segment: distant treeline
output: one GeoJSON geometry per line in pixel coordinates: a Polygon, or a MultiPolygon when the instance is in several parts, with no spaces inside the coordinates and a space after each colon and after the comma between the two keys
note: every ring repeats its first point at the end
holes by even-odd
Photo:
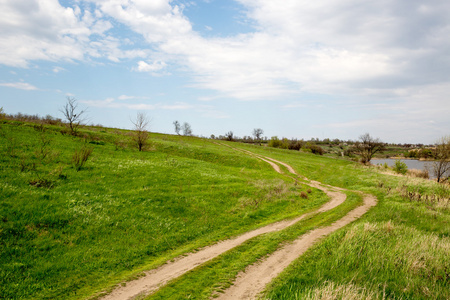
{"type": "MultiPolygon", "coordinates": [[[[231,141],[245,143],[265,145],[270,147],[300,151],[310,152],[316,154],[322,155],[326,153],[333,153],[339,156],[352,156],[352,148],[356,141],[325,138],[326,139],[312,138],[307,140],[292,138],[290,139],[285,137],[281,138],[274,136],[270,138],[266,136],[258,138],[250,136],[239,137],[234,135],[232,130],[224,135],[216,136],[212,135],[208,138],[213,139],[231,141]]],[[[432,159],[434,156],[432,145],[416,144],[386,144],[387,147],[397,147],[396,153],[407,158],[424,159],[432,159]]],[[[37,114],[31,115],[22,113],[12,114],[7,114],[0,108],[0,119],[14,120],[24,122],[30,122],[42,124],[65,126],[68,121],[54,117],[48,114],[42,117],[37,114]]],[[[93,124],[89,126],[104,127],[100,124],[96,125],[93,124]]]]}

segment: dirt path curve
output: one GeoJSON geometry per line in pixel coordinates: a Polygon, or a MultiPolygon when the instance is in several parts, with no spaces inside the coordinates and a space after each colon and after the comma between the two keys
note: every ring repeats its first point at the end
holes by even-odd
{"type": "Polygon", "coordinates": [[[302,236],[290,244],[278,250],[263,261],[249,267],[245,271],[240,273],[233,285],[217,298],[222,300],[227,299],[256,299],[259,293],[263,291],[267,284],[271,282],[276,277],[293,261],[303,254],[306,250],[317,242],[321,238],[327,235],[359,218],[368,211],[371,207],[376,206],[377,200],[374,196],[365,196],[364,201],[364,205],[353,210],[343,218],[339,220],[327,227],[316,229],[302,236]]]}
{"type": "MultiPolygon", "coordinates": [[[[114,300],[133,299],[151,294],[172,280],[184,274],[198,266],[245,242],[245,241],[262,234],[281,230],[290,226],[311,214],[306,214],[291,220],[287,220],[274,223],[243,234],[233,239],[225,240],[213,245],[203,248],[196,252],[179,257],[155,269],[145,272],[145,275],[139,279],[128,282],[124,285],[120,285],[109,294],[99,299],[108,300],[114,300]]],[[[326,187],[321,187],[319,182],[314,182],[310,185],[324,191],[330,197],[330,201],[325,204],[315,212],[324,212],[338,206],[345,201],[346,195],[339,191],[333,191],[326,187]]],[[[277,163],[284,165],[291,173],[296,175],[295,170],[286,164],[264,156],[256,155],[249,151],[242,150],[270,164],[278,173],[283,173],[277,163]]]]}
{"type": "MultiPolygon", "coordinates": [[[[145,276],[133,281],[127,282],[125,286],[121,286],[117,288],[111,293],[100,299],[108,300],[131,299],[145,295],[151,294],[170,281],[182,275],[200,265],[241,244],[250,239],[259,235],[284,229],[294,224],[308,215],[303,215],[294,219],[274,223],[243,234],[235,238],[219,242],[219,243],[204,248],[196,252],[187,254],[186,256],[180,257],[174,261],[168,262],[160,267],[145,273],[145,276]]],[[[336,206],[340,204],[341,199],[333,199],[332,201],[336,206]]]]}
{"type": "MultiPolygon", "coordinates": [[[[345,216],[329,226],[313,230],[307,234],[303,235],[293,242],[276,251],[265,259],[253,265],[247,267],[245,271],[239,273],[237,278],[233,285],[217,298],[218,300],[239,299],[256,299],[258,295],[265,289],[266,285],[276,277],[292,262],[304,253],[310,247],[316,243],[321,238],[341,228],[364,215],[369,209],[377,204],[377,198],[371,195],[364,195],[363,205],[356,208],[351,211],[345,216]]],[[[310,180],[309,185],[325,191],[332,199],[336,197],[342,197],[344,189],[327,185],[324,185],[319,182],[310,180]]],[[[285,166],[291,174],[296,174],[292,167],[282,162],[263,156],[263,158],[276,162],[285,166]]],[[[325,211],[335,207],[331,204],[327,203],[318,210],[325,211]]]]}

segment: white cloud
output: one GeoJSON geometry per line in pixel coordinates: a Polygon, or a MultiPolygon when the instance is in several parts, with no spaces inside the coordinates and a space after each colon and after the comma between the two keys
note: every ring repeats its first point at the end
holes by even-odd
{"type": "Polygon", "coordinates": [[[143,72],[148,72],[156,74],[158,72],[166,68],[167,66],[167,64],[165,62],[161,61],[156,61],[149,64],[144,61],[139,61],[138,63],[138,67],[134,69],[136,70],[134,71],[143,72]]]}
{"type": "MultiPolygon", "coordinates": [[[[121,2],[101,1],[102,10],[144,36],[149,43],[156,46],[160,54],[191,71],[195,82],[193,86],[217,91],[225,95],[245,100],[260,99],[274,99],[303,92],[338,93],[359,94],[369,89],[382,90],[420,84],[427,84],[431,78],[448,80],[450,75],[431,66],[442,63],[448,67],[450,43],[447,38],[450,28],[447,16],[450,11],[450,4],[440,3],[425,7],[405,0],[394,2],[387,0],[362,4],[354,0],[339,1],[335,0],[317,2],[290,0],[281,3],[262,0],[240,0],[241,4],[248,8],[248,17],[256,27],[255,32],[223,38],[204,38],[194,31],[179,6],[170,6],[170,1],[161,1],[158,10],[144,10],[138,2],[121,2]],[[432,57],[435,63],[427,65],[432,57]],[[424,72],[430,76],[423,77],[424,72]]],[[[138,69],[153,71],[157,66],[141,61],[138,69]]]]}
{"type": "Polygon", "coordinates": [[[52,71],[55,73],[58,73],[62,71],[65,71],[65,69],[61,67],[55,66],[57,67],[54,67],[52,71]]]}
{"type": "Polygon", "coordinates": [[[122,95],[117,98],[120,100],[127,100],[134,99],[137,97],[133,96],[122,95]]]}
{"type": "Polygon", "coordinates": [[[0,86],[2,86],[19,89],[26,90],[38,90],[38,88],[28,83],[20,82],[16,82],[12,83],[0,83],[0,86]]]}
{"type": "Polygon", "coordinates": [[[304,108],[308,107],[308,105],[302,102],[295,102],[287,104],[281,106],[281,108],[285,109],[300,108],[304,108]]]}
{"type": "Polygon", "coordinates": [[[129,26],[133,30],[138,33],[143,35],[147,41],[152,43],[165,41],[168,38],[172,38],[176,36],[183,36],[189,33],[192,29],[190,23],[182,12],[182,7],[175,5],[171,7],[170,0],[151,0],[153,1],[141,0],[89,0],[89,2],[93,2],[97,4],[102,12],[129,26]]]}
{"type": "Polygon", "coordinates": [[[193,107],[192,105],[182,102],[176,102],[175,104],[169,105],[157,105],[157,109],[158,108],[166,110],[183,110],[192,109],[193,107]]]}
{"type": "MultiPolygon", "coordinates": [[[[141,103],[117,102],[115,98],[108,98],[104,100],[80,100],[80,102],[92,107],[109,108],[122,108],[138,110],[187,110],[195,107],[191,105],[183,102],[177,102],[173,104],[165,104],[159,103],[153,104],[141,103]]],[[[143,97],[136,97],[130,96],[122,95],[117,98],[121,100],[146,99],[143,97]]]]}
{"type": "Polygon", "coordinates": [[[0,62],[6,65],[24,67],[28,66],[28,61],[33,60],[63,60],[80,59],[84,56],[80,45],[89,34],[89,28],[78,19],[77,14],[77,8],[63,8],[56,0],[42,1],[25,0],[23,1],[3,1],[0,5],[0,43],[1,47],[0,62]]]}
{"type": "Polygon", "coordinates": [[[82,9],[76,5],[72,7],[64,7],[56,0],[22,0],[20,1],[0,1],[0,64],[16,67],[29,67],[30,62],[39,60],[52,61],[82,61],[91,58],[106,58],[114,62],[118,62],[124,58],[147,57],[147,52],[138,49],[125,51],[120,49],[121,43],[119,39],[107,34],[113,26],[110,21],[105,19],[102,13],[98,10],[91,12],[87,9],[82,9]]]}
{"type": "MultiPolygon", "coordinates": [[[[168,64],[192,76],[192,87],[216,91],[216,98],[232,97],[243,100],[278,99],[309,93],[348,95],[371,99],[383,96],[406,98],[414,96],[411,92],[415,86],[425,87],[450,82],[450,24],[450,2],[434,1],[424,4],[407,0],[366,2],[351,0],[328,0],[324,1],[286,0],[282,2],[262,0],[237,0],[245,9],[248,23],[255,26],[253,32],[220,38],[207,38],[194,31],[190,21],[183,13],[184,7],[170,0],[81,0],[71,7],[64,7],[56,0],[1,1],[0,8],[0,62],[7,65],[25,67],[33,60],[74,61],[89,58],[105,58],[113,62],[119,62],[124,59],[139,59],[133,71],[167,75],[168,64]],[[118,21],[145,39],[149,49],[121,49],[122,45],[131,46],[134,42],[118,31],[111,30],[118,21]],[[85,2],[92,4],[90,10],[86,8],[85,2]]],[[[446,97],[443,92],[435,97],[446,97]]]]}
{"type": "Polygon", "coordinates": [[[119,100],[126,100],[143,99],[149,99],[149,97],[141,96],[132,96],[126,95],[122,95],[117,98],[119,100]]]}
{"type": "Polygon", "coordinates": [[[151,104],[139,103],[128,103],[118,102],[113,98],[108,98],[104,100],[80,100],[80,102],[92,107],[107,108],[124,108],[128,109],[147,110],[151,110],[155,109],[155,106],[151,104]]]}
{"type": "Polygon", "coordinates": [[[354,115],[346,118],[342,121],[336,122],[323,123],[314,127],[321,128],[335,129],[338,133],[335,136],[342,136],[344,134],[355,137],[365,132],[370,132],[378,136],[382,137],[388,142],[406,142],[413,143],[420,140],[426,143],[434,143],[438,138],[449,134],[450,122],[448,115],[450,108],[450,101],[442,101],[441,96],[450,89],[450,83],[429,85],[431,86],[422,86],[412,87],[403,92],[411,96],[405,98],[401,97],[391,98],[387,98],[382,102],[378,101],[370,102],[358,102],[351,105],[346,105],[346,109],[355,109],[359,112],[371,112],[371,116],[366,116],[354,115]]]}

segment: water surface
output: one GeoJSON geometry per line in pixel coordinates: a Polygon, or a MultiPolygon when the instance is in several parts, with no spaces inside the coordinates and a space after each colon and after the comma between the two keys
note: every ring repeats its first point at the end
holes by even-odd
{"type": "Polygon", "coordinates": [[[403,162],[407,165],[408,169],[427,170],[429,171],[429,175],[430,179],[432,179],[436,178],[433,173],[433,167],[432,169],[433,162],[431,161],[425,161],[406,159],[373,159],[372,158],[371,163],[375,165],[384,165],[385,163],[389,166],[392,167],[396,164],[394,163],[399,160],[403,162]]]}

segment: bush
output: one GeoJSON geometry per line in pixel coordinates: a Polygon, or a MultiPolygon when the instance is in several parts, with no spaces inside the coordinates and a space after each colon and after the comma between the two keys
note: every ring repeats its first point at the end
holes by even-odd
{"type": "Polygon", "coordinates": [[[280,148],[285,149],[289,149],[289,146],[290,142],[287,138],[283,138],[281,141],[281,143],[280,148]]]}
{"type": "Polygon", "coordinates": [[[281,142],[277,136],[273,136],[269,142],[268,145],[270,147],[279,148],[281,146],[281,142]]]}
{"type": "Polygon", "coordinates": [[[426,158],[431,158],[433,157],[433,153],[431,149],[427,149],[423,148],[424,149],[420,149],[419,152],[416,157],[420,159],[421,158],[428,159],[426,158]]]}
{"type": "Polygon", "coordinates": [[[408,151],[404,153],[404,157],[409,158],[417,158],[418,154],[418,150],[412,150],[408,151]]]}
{"type": "Polygon", "coordinates": [[[305,148],[310,149],[313,154],[317,154],[322,155],[324,154],[325,150],[319,146],[315,144],[313,144],[308,142],[305,147],[305,148]]]}
{"type": "Polygon", "coordinates": [[[60,132],[62,135],[65,135],[68,134],[66,135],[70,134],[70,130],[67,128],[65,127],[61,129],[60,132]]]}
{"type": "Polygon", "coordinates": [[[72,158],[72,162],[77,171],[81,170],[81,169],[92,153],[93,149],[85,146],[83,146],[80,150],[76,150],[72,158]]]}
{"type": "Polygon", "coordinates": [[[42,120],[45,124],[54,125],[62,125],[62,120],[59,118],[55,118],[50,115],[46,115],[42,120]]]}
{"type": "Polygon", "coordinates": [[[37,178],[39,179],[34,179],[29,181],[29,184],[35,187],[36,187],[49,188],[47,189],[53,188],[54,184],[54,183],[52,180],[44,178],[37,178]]]}
{"type": "Polygon", "coordinates": [[[299,151],[303,146],[303,142],[304,141],[298,140],[293,139],[295,140],[291,140],[289,144],[289,149],[291,150],[295,150],[299,151]]]}
{"type": "Polygon", "coordinates": [[[397,160],[394,165],[393,170],[397,173],[405,175],[407,173],[408,169],[407,165],[402,161],[401,160],[397,160]]]}
{"type": "Polygon", "coordinates": [[[290,143],[288,139],[287,138],[283,138],[281,141],[277,136],[273,136],[269,142],[268,145],[270,147],[285,149],[289,149],[289,145],[290,143]]]}

